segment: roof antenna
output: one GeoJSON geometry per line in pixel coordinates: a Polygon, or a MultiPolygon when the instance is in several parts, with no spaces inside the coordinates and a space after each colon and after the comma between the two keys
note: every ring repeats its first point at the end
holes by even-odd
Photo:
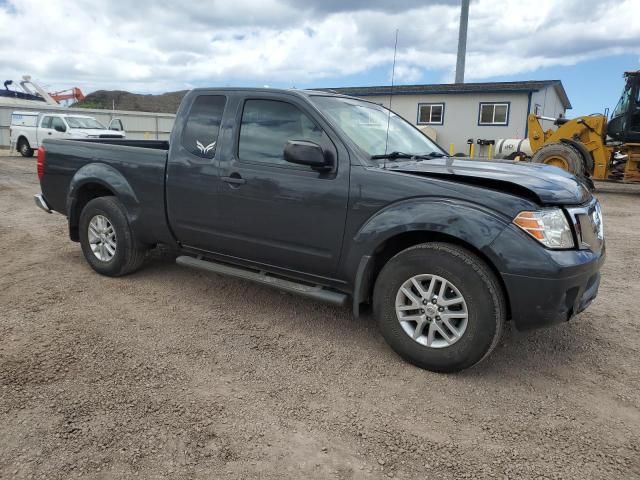
{"type": "MultiPolygon", "coordinates": [[[[388,114],[386,135],[385,146],[385,156],[388,152],[388,142],[389,136],[390,120],[394,83],[395,69],[397,49],[398,38],[398,34],[399,30],[396,28],[395,36],[394,55],[393,60],[392,73],[390,93],[389,100],[388,114]]],[[[386,168],[386,156],[385,158],[383,168],[386,168]]]]}

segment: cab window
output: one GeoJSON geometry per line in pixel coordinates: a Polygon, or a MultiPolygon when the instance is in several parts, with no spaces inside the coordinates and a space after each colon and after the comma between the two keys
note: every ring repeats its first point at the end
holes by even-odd
{"type": "Polygon", "coordinates": [[[612,118],[618,117],[626,113],[628,109],[631,96],[631,84],[628,84],[623,92],[619,101],[612,115],[612,118]]]}
{"type": "Polygon", "coordinates": [[[50,116],[45,116],[42,121],[41,124],[41,128],[51,128],[51,123],[52,117],[50,116]]]}
{"type": "Polygon", "coordinates": [[[329,141],[323,130],[314,123],[307,115],[294,105],[280,100],[246,100],[243,111],[238,146],[238,157],[240,161],[258,162],[268,164],[295,166],[284,160],[284,146],[290,140],[306,140],[322,145],[329,141]]]}
{"type": "Polygon", "coordinates": [[[52,117],[51,124],[51,128],[56,129],[54,130],[62,132],[66,131],[66,126],[62,118],[58,117],[52,117]]]}

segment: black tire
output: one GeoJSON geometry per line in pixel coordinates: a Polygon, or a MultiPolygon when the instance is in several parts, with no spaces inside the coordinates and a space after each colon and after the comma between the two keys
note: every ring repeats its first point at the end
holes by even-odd
{"type": "Polygon", "coordinates": [[[123,205],[116,197],[108,196],[94,199],[88,202],[81,212],[79,223],[79,236],[82,250],[86,260],[95,271],[103,275],[114,277],[125,275],[133,272],[142,266],[148,250],[136,241],[129,225],[123,205]],[[106,261],[101,260],[93,251],[89,239],[89,225],[92,219],[98,215],[105,217],[112,226],[115,232],[116,246],[114,256],[106,261]]]}
{"type": "Polygon", "coordinates": [[[540,163],[557,166],[581,178],[585,178],[585,161],[580,151],[573,146],[565,143],[552,143],[541,147],[533,156],[531,160],[532,163],[540,163]]]}
{"type": "Polygon", "coordinates": [[[425,243],[406,249],[389,260],[380,273],[375,284],[373,308],[382,334],[391,348],[407,361],[419,367],[436,372],[455,372],[471,367],[486,358],[498,344],[502,334],[506,317],[506,305],[501,286],[490,268],[479,258],[467,250],[448,243],[425,243]],[[409,336],[402,327],[396,313],[396,296],[403,283],[419,274],[437,275],[444,278],[456,286],[467,305],[468,318],[465,331],[455,343],[441,348],[433,348],[419,343],[409,336]]]}
{"type": "Polygon", "coordinates": [[[17,149],[23,157],[32,157],[34,154],[34,150],[31,148],[29,143],[27,139],[23,137],[22,137],[18,140],[17,145],[17,149]]]}

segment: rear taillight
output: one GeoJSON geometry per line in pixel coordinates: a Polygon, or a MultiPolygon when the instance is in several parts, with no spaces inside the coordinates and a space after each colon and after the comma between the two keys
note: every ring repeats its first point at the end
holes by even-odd
{"type": "Polygon", "coordinates": [[[37,151],[37,171],[38,177],[41,181],[44,175],[45,162],[46,152],[43,146],[40,146],[37,151]]]}

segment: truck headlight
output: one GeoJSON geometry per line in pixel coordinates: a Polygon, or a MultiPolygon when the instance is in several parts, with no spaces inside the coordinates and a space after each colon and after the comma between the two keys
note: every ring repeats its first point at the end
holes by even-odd
{"type": "Polygon", "coordinates": [[[535,211],[524,211],[518,214],[512,222],[548,248],[557,249],[563,249],[574,248],[575,246],[571,228],[563,212],[560,208],[551,208],[535,211]]]}

